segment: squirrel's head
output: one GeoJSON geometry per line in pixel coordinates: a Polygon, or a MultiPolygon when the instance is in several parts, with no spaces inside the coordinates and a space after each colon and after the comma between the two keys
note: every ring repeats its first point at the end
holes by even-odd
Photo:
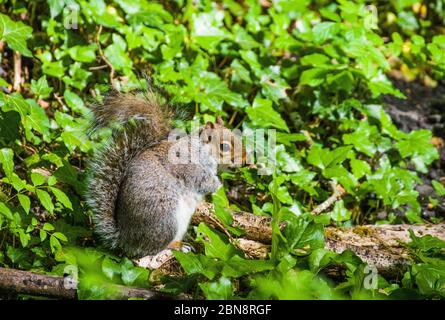
{"type": "Polygon", "coordinates": [[[217,160],[220,168],[241,166],[246,163],[246,151],[243,145],[240,130],[231,130],[225,127],[221,117],[217,117],[215,122],[208,122],[200,129],[200,137],[201,141],[207,144],[211,147],[212,154],[217,160]]]}

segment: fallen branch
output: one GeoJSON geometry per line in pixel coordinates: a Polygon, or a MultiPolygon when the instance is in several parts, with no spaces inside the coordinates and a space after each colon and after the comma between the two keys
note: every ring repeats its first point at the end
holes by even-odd
{"type": "MultiPolygon", "coordinates": [[[[72,300],[77,298],[77,284],[70,278],[66,277],[38,274],[31,272],[12,269],[0,268],[0,289],[8,293],[33,295],[72,300]]],[[[115,298],[121,299],[136,298],[151,299],[172,298],[168,296],[152,290],[116,285],[110,285],[116,294],[115,298]]]]}
{"type": "Polygon", "coordinates": [[[346,193],[346,192],[342,186],[336,183],[332,182],[331,183],[332,195],[322,203],[315,208],[310,212],[314,215],[316,215],[320,214],[325,211],[330,207],[337,201],[341,199],[346,193]]]}
{"type": "MultiPolygon", "coordinates": [[[[435,225],[431,224],[415,225],[404,224],[400,225],[368,225],[346,228],[326,227],[324,231],[325,236],[326,248],[338,253],[349,249],[359,256],[363,261],[376,267],[380,273],[391,277],[397,275],[410,260],[410,254],[403,244],[410,241],[408,230],[412,229],[417,236],[422,236],[428,234],[445,240],[445,223],[435,225]]],[[[272,232],[270,223],[272,218],[252,214],[247,212],[235,212],[231,211],[233,219],[232,226],[240,228],[244,232],[243,238],[236,239],[236,246],[244,252],[247,258],[263,259],[267,257],[270,247],[272,232]]],[[[203,222],[227,234],[228,230],[219,223],[215,223],[216,218],[212,203],[203,203],[196,211],[191,223],[196,224],[203,222]]],[[[166,252],[164,258],[167,263],[163,264],[162,259],[157,261],[156,267],[161,271],[165,269],[177,271],[177,263],[172,253],[166,252]]]]}

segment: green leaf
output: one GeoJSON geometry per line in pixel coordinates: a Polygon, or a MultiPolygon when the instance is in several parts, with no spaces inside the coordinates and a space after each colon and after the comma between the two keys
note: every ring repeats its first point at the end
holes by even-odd
{"type": "Polygon", "coordinates": [[[329,57],[328,57],[325,55],[317,53],[312,54],[308,55],[307,55],[301,58],[301,64],[304,65],[308,65],[317,67],[318,66],[326,65],[330,61],[329,57]]]}
{"type": "Polygon", "coordinates": [[[32,36],[32,28],[20,21],[16,22],[12,20],[7,16],[0,13],[0,40],[4,40],[8,45],[11,49],[18,51],[22,54],[26,56],[31,57],[32,55],[31,51],[27,47],[26,40],[32,36]]]}
{"type": "Polygon", "coordinates": [[[41,77],[36,81],[33,78],[31,81],[31,89],[36,96],[40,99],[44,99],[49,97],[53,90],[53,88],[49,86],[46,76],[45,75],[41,77]]]}
{"type": "Polygon", "coordinates": [[[228,241],[227,237],[219,232],[212,229],[203,223],[200,223],[196,230],[197,234],[197,240],[202,242],[204,244],[206,256],[213,258],[218,258],[222,260],[227,260],[231,257],[237,252],[235,248],[228,241]]]}
{"type": "Polygon", "coordinates": [[[244,259],[236,255],[224,262],[224,266],[222,271],[222,275],[226,277],[233,277],[238,278],[245,275],[250,274],[261,272],[268,270],[273,270],[275,267],[275,263],[271,260],[250,260],[244,259]]]}
{"type": "Polygon", "coordinates": [[[355,178],[359,179],[364,176],[371,173],[371,168],[369,164],[365,161],[357,159],[353,158],[355,159],[351,159],[350,165],[351,164],[352,173],[354,174],[355,178]]]}
{"type": "Polygon", "coordinates": [[[112,65],[116,70],[127,70],[131,69],[132,65],[132,61],[129,56],[127,50],[127,45],[125,41],[122,37],[117,34],[113,34],[112,38],[114,42],[106,48],[105,47],[104,53],[106,57],[112,65]]]}
{"type": "Polygon", "coordinates": [[[39,189],[37,189],[36,192],[38,198],[45,209],[52,213],[54,212],[54,205],[50,196],[49,193],[43,190],[39,189]]]}
{"type": "Polygon", "coordinates": [[[3,170],[8,178],[11,178],[12,174],[13,174],[14,166],[13,160],[14,154],[12,150],[8,148],[4,148],[0,150],[0,162],[2,165],[3,170]]]}
{"type": "Polygon", "coordinates": [[[13,216],[12,212],[8,206],[5,203],[1,202],[0,203],[0,213],[8,219],[11,220],[13,220],[13,216]]]}
{"type": "Polygon", "coordinates": [[[51,192],[54,194],[58,202],[62,203],[64,207],[72,210],[72,204],[70,200],[66,194],[62,191],[59,189],[55,187],[50,187],[51,192]]]}
{"type": "Polygon", "coordinates": [[[410,157],[416,168],[420,172],[424,173],[428,172],[427,165],[431,164],[434,160],[438,159],[439,155],[437,150],[430,142],[432,135],[431,131],[427,130],[416,130],[408,134],[406,138],[398,142],[396,146],[400,153],[402,157],[410,157]]]}
{"type": "Polygon", "coordinates": [[[322,23],[317,23],[312,30],[313,34],[314,41],[319,44],[333,38],[340,30],[340,25],[339,23],[331,22],[320,22],[322,23]]]}
{"type": "Polygon", "coordinates": [[[62,12],[65,5],[65,0],[47,0],[50,10],[51,18],[53,19],[59,15],[62,12]]]}
{"type": "Polygon", "coordinates": [[[59,232],[55,232],[51,235],[62,241],[67,242],[68,240],[67,238],[63,233],[59,232]]]}
{"type": "Polygon", "coordinates": [[[44,222],[43,229],[43,230],[48,231],[53,231],[55,229],[53,225],[50,223],[46,222],[45,224],[44,222]]]}
{"type": "Polygon", "coordinates": [[[327,73],[327,70],[319,68],[313,68],[311,69],[305,70],[302,74],[300,78],[299,84],[302,85],[307,85],[311,87],[316,87],[323,83],[325,81],[325,77],[327,73]]]}
{"type": "Polygon", "coordinates": [[[136,267],[133,264],[130,259],[124,259],[122,264],[121,262],[121,278],[125,285],[132,285],[140,279],[142,278],[144,281],[142,282],[146,282],[148,277],[148,270],[142,268],[136,267]]]}
{"type": "Polygon", "coordinates": [[[89,63],[95,61],[97,56],[96,51],[98,46],[94,43],[87,46],[82,46],[78,45],[70,48],[68,49],[68,53],[72,59],[81,62],[89,63]]]}
{"type": "Polygon", "coordinates": [[[19,194],[17,196],[20,203],[22,207],[27,214],[29,213],[30,209],[31,202],[29,197],[27,195],[19,194]]]}
{"type": "Polygon", "coordinates": [[[352,214],[349,210],[344,207],[344,203],[343,200],[340,200],[335,203],[333,211],[330,214],[333,221],[339,222],[346,221],[350,219],[352,214]]]}
{"type": "Polygon", "coordinates": [[[435,180],[432,180],[432,184],[434,188],[437,195],[440,196],[445,196],[445,186],[439,182],[435,180]]]}
{"type": "Polygon", "coordinates": [[[212,300],[226,300],[231,298],[233,294],[233,288],[230,279],[223,277],[221,277],[218,281],[212,282],[203,283],[199,284],[200,287],[203,291],[207,299],[212,300]]]}
{"type": "Polygon", "coordinates": [[[82,99],[76,94],[69,90],[65,90],[64,95],[64,97],[65,101],[70,108],[75,112],[85,115],[89,112],[89,109],[85,107],[85,105],[82,99]]]}
{"type": "Polygon", "coordinates": [[[34,186],[38,186],[43,185],[46,181],[46,177],[36,172],[32,172],[31,175],[31,179],[33,183],[34,186]]]}
{"type": "Polygon", "coordinates": [[[212,51],[214,51],[218,43],[224,39],[230,36],[230,34],[224,27],[223,21],[224,17],[224,11],[215,9],[210,12],[194,14],[191,20],[192,27],[191,32],[192,39],[199,45],[205,49],[212,51]]]}
{"type": "Polygon", "coordinates": [[[52,252],[54,253],[62,249],[60,242],[55,236],[51,235],[50,238],[50,247],[52,252]]]}
{"type": "Polygon", "coordinates": [[[253,125],[259,127],[270,127],[278,129],[289,132],[289,127],[288,129],[286,122],[282,118],[280,114],[272,108],[272,101],[265,99],[259,98],[255,98],[254,102],[252,107],[247,108],[246,111],[253,125]]]}
{"type": "Polygon", "coordinates": [[[28,244],[30,239],[30,235],[24,232],[24,230],[20,229],[18,230],[19,236],[19,237],[22,247],[25,248],[28,244]]]}
{"type": "Polygon", "coordinates": [[[294,214],[286,213],[283,218],[284,220],[289,221],[284,231],[288,246],[290,250],[293,250],[299,253],[304,254],[316,249],[324,247],[324,238],[323,225],[313,222],[313,217],[304,215],[296,216],[294,214]]]}
{"type": "Polygon", "coordinates": [[[111,280],[116,276],[120,275],[122,267],[121,266],[118,262],[113,259],[109,257],[105,257],[102,262],[101,267],[102,271],[106,276],[108,278],[111,280]]]}
{"type": "Polygon", "coordinates": [[[175,258],[179,261],[181,265],[184,269],[187,274],[202,274],[210,280],[214,278],[219,271],[221,267],[220,263],[204,255],[197,255],[192,252],[184,253],[180,251],[173,251],[175,258]]]}
{"type": "Polygon", "coordinates": [[[41,242],[45,241],[45,238],[46,240],[48,234],[45,230],[41,229],[39,231],[39,235],[41,242]]]}

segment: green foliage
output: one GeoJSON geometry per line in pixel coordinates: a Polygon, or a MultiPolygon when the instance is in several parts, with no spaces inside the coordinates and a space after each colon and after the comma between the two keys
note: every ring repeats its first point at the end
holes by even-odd
{"type": "MultiPolygon", "coordinates": [[[[363,284],[368,272],[365,265],[349,251],[339,255],[324,249],[323,226],[330,224],[340,226],[365,223],[422,222],[419,194],[415,189],[433,161],[438,160],[438,152],[430,142],[432,132],[421,130],[405,133],[397,129],[381,105],[381,95],[403,96],[386,77],[387,71],[399,69],[408,78],[420,77],[433,85],[445,75],[444,1],[370,1],[377,7],[378,19],[365,6],[365,1],[272,1],[267,9],[258,1],[169,1],[153,2],[145,0],[83,1],[23,1],[3,1],[0,5],[0,40],[4,45],[1,54],[0,109],[0,265],[59,274],[68,266],[74,267],[81,275],[80,298],[101,298],[113,296],[107,283],[150,286],[147,271],[134,267],[131,261],[100,251],[92,234],[90,211],[82,199],[85,163],[99,142],[85,134],[89,118],[88,102],[100,99],[110,86],[125,90],[147,85],[140,75],[145,72],[174,99],[193,106],[196,120],[202,123],[221,115],[233,126],[248,132],[254,129],[277,129],[276,167],[272,175],[259,175],[256,169],[246,168],[223,174],[225,186],[213,196],[217,217],[227,226],[232,220],[225,207],[231,207],[273,217],[272,251],[266,260],[247,259],[235,246],[240,230],[228,227],[233,239],[203,224],[194,229],[195,241],[202,251],[175,254],[186,274],[182,279],[164,278],[165,291],[177,293],[186,291],[210,299],[245,298],[308,299],[388,298],[407,297],[444,297],[443,244],[436,239],[414,237],[410,247],[416,260],[399,283],[388,284],[380,275],[377,288],[368,291],[363,284]],[[314,217],[308,213],[331,194],[330,182],[339,183],[348,194],[327,213],[314,217]],[[18,90],[14,87],[14,51],[21,55],[25,80],[18,90]],[[331,280],[323,271],[332,264],[341,265],[346,269],[344,280],[331,280]],[[236,188],[243,190],[241,200],[234,201],[225,194],[236,188]],[[389,213],[384,221],[376,215],[382,211],[389,213]],[[280,232],[280,221],[287,221],[286,229],[280,232]]],[[[432,181],[438,197],[445,195],[445,188],[439,181],[432,181]]]]}

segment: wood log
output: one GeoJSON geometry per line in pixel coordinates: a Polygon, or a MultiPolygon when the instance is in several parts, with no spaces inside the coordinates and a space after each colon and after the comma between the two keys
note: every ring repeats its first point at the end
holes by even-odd
{"type": "MultiPolygon", "coordinates": [[[[366,225],[347,228],[326,227],[324,231],[325,236],[326,248],[335,252],[340,253],[349,249],[359,256],[365,262],[376,267],[379,272],[385,275],[394,276],[410,261],[409,253],[403,244],[410,241],[408,229],[412,229],[417,237],[429,234],[445,241],[445,223],[434,224],[411,225],[407,224],[393,225],[366,225]]],[[[252,214],[247,212],[232,212],[233,221],[231,226],[238,227],[244,231],[243,239],[239,239],[243,245],[236,246],[245,252],[247,257],[266,258],[269,250],[272,235],[271,218],[252,214]]],[[[217,223],[212,204],[205,203],[197,209],[195,214],[192,218],[192,223],[197,224],[202,222],[227,233],[221,223],[217,223]]],[[[283,222],[280,227],[284,228],[285,224],[283,222]]]]}
{"type": "MultiPolygon", "coordinates": [[[[54,298],[72,300],[77,298],[77,283],[72,280],[72,278],[57,276],[39,274],[27,271],[3,268],[0,267],[0,289],[8,294],[24,294],[54,298]]],[[[171,297],[152,290],[112,284],[113,290],[116,294],[115,298],[120,299],[136,298],[151,299],[163,299],[171,297]]]]}
{"type": "Polygon", "coordinates": [[[8,293],[12,292],[18,294],[20,293],[25,294],[60,298],[63,299],[76,299],[77,291],[75,288],[66,288],[69,287],[63,284],[66,283],[66,278],[57,276],[43,275],[30,272],[12,269],[0,268],[0,288],[8,293]]]}

